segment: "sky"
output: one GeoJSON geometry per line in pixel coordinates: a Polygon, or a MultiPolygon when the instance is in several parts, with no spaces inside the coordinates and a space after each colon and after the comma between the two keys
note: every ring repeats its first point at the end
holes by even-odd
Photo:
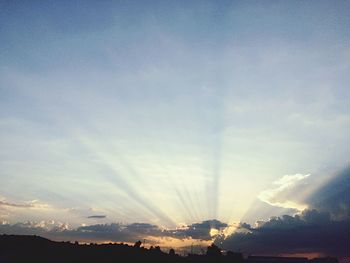
{"type": "MultiPolygon", "coordinates": [[[[350,26],[350,1],[66,1],[0,1],[0,223],[2,233],[38,233],[56,239],[132,241],[146,236],[154,242],[176,247],[188,242],[222,242],[223,246],[234,249],[241,234],[248,240],[240,248],[259,251],[256,234],[276,225],[293,224],[295,228],[319,226],[308,215],[322,219],[335,236],[348,227],[350,201],[347,197],[350,179],[349,164],[350,102],[350,26]]],[[[340,251],[326,251],[322,245],[316,243],[307,253],[344,253],[340,251]]],[[[276,245],[275,249],[284,253],[299,253],[304,251],[286,251],[276,245]]]]}

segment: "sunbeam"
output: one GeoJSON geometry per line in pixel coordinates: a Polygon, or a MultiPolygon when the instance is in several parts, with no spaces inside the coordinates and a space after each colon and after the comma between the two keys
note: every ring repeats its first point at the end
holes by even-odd
{"type": "Polygon", "coordinates": [[[80,1],[0,1],[0,233],[44,236],[59,241],[80,241],[88,243],[123,242],[143,251],[140,247],[174,246],[188,252],[194,249],[198,251],[214,242],[212,249],[218,253],[241,249],[247,255],[263,252],[274,255],[283,254],[323,253],[329,255],[340,253],[350,258],[337,237],[344,237],[349,221],[349,182],[350,83],[350,4],[346,1],[227,1],[80,1]]]}

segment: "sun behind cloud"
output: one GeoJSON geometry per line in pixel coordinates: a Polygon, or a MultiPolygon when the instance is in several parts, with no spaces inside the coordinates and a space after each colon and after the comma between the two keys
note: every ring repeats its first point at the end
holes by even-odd
{"type": "Polygon", "coordinates": [[[305,181],[311,174],[296,174],[294,175],[285,175],[281,178],[273,182],[274,187],[263,191],[257,197],[262,201],[274,206],[285,208],[290,208],[294,209],[298,211],[302,211],[309,207],[304,203],[300,199],[300,186],[305,185],[305,181]]]}

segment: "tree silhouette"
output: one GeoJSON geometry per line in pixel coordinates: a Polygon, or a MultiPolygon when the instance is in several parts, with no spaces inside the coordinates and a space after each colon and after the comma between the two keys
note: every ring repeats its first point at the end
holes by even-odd
{"type": "Polygon", "coordinates": [[[134,247],[136,248],[140,248],[142,243],[140,240],[136,242],[135,241],[134,247]]]}
{"type": "Polygon", "coordinates": [[[213,244],[207,248],[206,256],[207,255],[209,257],[218,257],[222,256],[221,249],[217,246],[214,244],[213,244]]]}
{"type": "Polygon", "coordinates": [[[246,259],[243,258],[242,253],[228,251],[226,254],[222,254],[221,249],[214,244],[210,245],[207,249],[206,255],[192,254],[182,256],[175,254],[175,249],[170,249],[168,254],[163,252],[159,246],[147,248],[140,248],[142,241],[137,241],[133,246],[123,243],[95,244],[93,243],[87,244],[76,242],[56,242],[37,236],[0,235],[0,262],[11,262],[16,263],[29,262],[44,263],[48,262],[53,263],[73,263],[77,262],[92,263],[100,262],[104,263],[125,262],[145,262],[158,263],[162,262],[173,263],[250,263],[254,262],[267,263],[338,263],[337,258],[318,258],[310,260],[306,258],[268,257],[251,256],[246,259]]]}

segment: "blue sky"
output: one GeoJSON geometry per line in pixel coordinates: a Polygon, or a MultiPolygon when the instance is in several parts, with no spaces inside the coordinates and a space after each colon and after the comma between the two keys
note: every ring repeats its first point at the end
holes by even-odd
{"type": "Polygon", "coordinates": [[[309,197],[327,183],[349,163],[350,106],[349,75],[350,59],[350,21],[348,1],[127,1],[47,1],[43,2],[1,1],[0,9],[0,220],[11,223],[54,220],[74,226],[113,222],[130,223],[141,222],[172,228],[181,225],[216,219],[231,225],[244,219],[250,223],[284,213],[294,214],[310,206],[309,197]]]}

